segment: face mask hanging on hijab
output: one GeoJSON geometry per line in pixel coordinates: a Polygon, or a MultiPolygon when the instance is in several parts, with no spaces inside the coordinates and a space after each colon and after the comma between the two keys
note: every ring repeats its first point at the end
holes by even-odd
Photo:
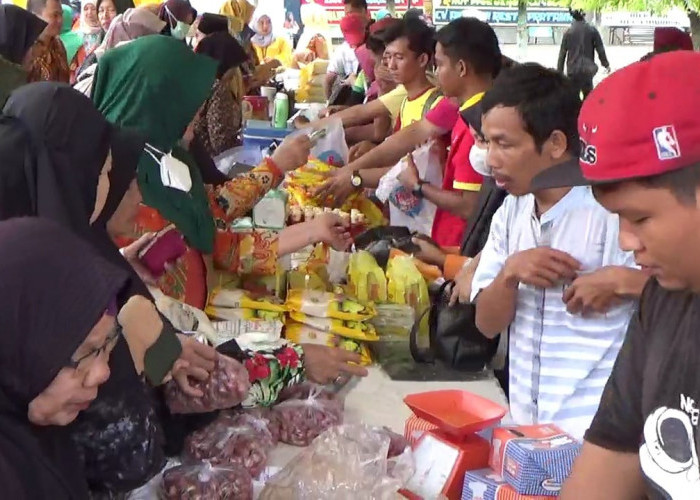
{"type": "Polygon", "coordinates": [[[146,144],[144,150],[148,154],[152,157],[155,162],[159,165],[160,169],[161,180],[164,186],[179,190],[185,192],[189,192],[192,187],[192,180],[189,171],[189,167],[184,163],[172,155],[172,152],[166,154],[150,144],[146,144]]]}
{"type": "Polygon", "coordinates": [[[175,23],[175,26],[171,30],[171,36],[176,39],[180,40],[184,40],[189,32],[191,27],[190,25],[179,20],[175,17],[167,6],[165,6],[166,11],[171,21],[171,23],[175,23]]]}
{"type": "Polygon", "coordinates": [[[475,171],[483,176],[487,176],[488,177],[492,176],[491,168],[487,166],[486,159],[487,154],[487,150],[477,147],[475,144],[471,149],[469,155],[469,160],[472,167],[475,171]]]}

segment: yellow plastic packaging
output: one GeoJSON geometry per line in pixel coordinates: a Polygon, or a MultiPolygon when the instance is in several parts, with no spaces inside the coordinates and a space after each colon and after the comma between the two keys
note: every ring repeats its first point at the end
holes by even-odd
{"type": "Polygon", "coordinates": [[[348,271],[348,276],[350,289],[355,297],[361,302],[383,303],[387,302],[387,284],[384,272],[370,253],[365,251],[359,251],[350,256],[348,271]]]}
{"type": "MultiPolygon", "coordinates": [[[[405,304],[412,307],[417,317],[430,307],[430,299],[427,285],[422,275],[418,270],[411,257],[407,256],[397,256],[390,259],[387,268],[386,274],[388,282],[387,287],[388,299],[390,303],[397,304],[405,304]]],[[[426,315],[421,326],[421,332],[428,332],[428,315],[426,315]]]]}
{"type": "Polygon", "coordinates": [[[372,364],[372,360],[369,350],[365,344],[359,341],[353,339],[343,338],[342,336],[320,331],[302,324],[296,323],[291,323],[286,325],[285,332],[285,337],[290,341],[296,343],[307,343],[339,348],[360,354],[361,358],[361,365],[366,366],[372,364]]]}
{"type": "Polygon", "coordinates": [[[252,309],[262,311],[268,311],[280,313],[286,312],[287,310],[282,300],[274,296],[256,297],[248,292],[241,290],[234,290],[218,288],[210,293],[207,311],[208,315],[211,308],[246,309],[252,309]]]}
{"type": "Polygon", "coordinates": [[[294,322],[303,324],[323,332],[335,334],[351,339],[370,342],[379,340],[379,337],[374,326],[368,323],[349,321],[345,321],[329,318],[318,318],[301,313],[292,311],[288,314],[294,322]]]}
{"type": "Polygon", "coordinates": [[[258,319],[268,321],[277,321],[284,322],[284,313],[262,310],[258,310],[243,308],[227,308],[211,306],[207,308],[207,313],[212,316],[222,320],[251,320],[258,319]]]}
{"type": "Polygon", "coordinates": [[[347,321],[365,321],[370,319],[376,315],[376,310],[372,304],[364,305],[355,300],[344,295],[336,294],[314,290],[290,290],[287,297],[286,305],[289,311],[294,311],[303,313],[307,315],[322,318],[332,318],[347,321]]]}

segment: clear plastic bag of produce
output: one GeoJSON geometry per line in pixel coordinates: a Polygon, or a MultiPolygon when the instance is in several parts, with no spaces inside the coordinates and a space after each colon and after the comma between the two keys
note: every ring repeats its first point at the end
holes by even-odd
{"type": "Polygon", "coordinates": [[[285,500],[294,498],[336,500],[383,500],[396,498],[397,491],[405,485],[414,473],[413,458],[409,449],[394,459],[387,459],[391,438],[381,430],[363,425],[345,425],[334,427],[323,433],[287,467],[271,478],[260,496],[260,500],[285,500]]]}
{"type": "Polygon", "coordinates": [[[290,399],[273,407],[273,411],[280,425],[280,442],[296,446],[307,446],[319,435],[331,427],[342,424],[343,416],[343,402],[338,399],[329,399],[321,395],[320,389],[313,389],[307,398],[301,399],[290,399]]]}
{"type": "Polygon", "coordinates": [[[267,463],[269,453],[274,446],[273,438],[269,430],[262,431],[261,427],[255,427],[250,424],[237,422],[235,417],[230,414],[226,413],[221,415],[212,423],[188,436],[185,443],[185,461],[208,461],[214,465],[241,465],[249,472],[252,477],[257,477],[264,469],[267,463]]]}
{"type": "Polygon", "coordinates": [[[255,407],[234,411],[229,414],[234,425],[248,425],[257,431],[260,435],[261,439],[271,440],[273,446],[277,444],[279,440],[280,427],[277,418],[270,408],[264,407],[255,407]]]}
{"type": "Polygon", "coordinates": [[[231,408],[240,404],[245,398],[250,388],[249,375],[244,366],[239,362],[230,357],[219,354],[216,361],[216,366],[206,381],[195,381],[192,385],[204,393],[203,397],[193,397],[186,394],[181,390],[175,381],[168,382],[165,387],[165,394],[167,405],[172,413],[177,414],[201,413],[231,408]]]}
{"type": "Polygon", "coordinates": [[[239,465],[215,466],[207,462],[195,464],[182,465],[166,470],[163,474],[161,496],[163,500],[253,500],[253,484],[251,476],[245,468],[239,465]]]}

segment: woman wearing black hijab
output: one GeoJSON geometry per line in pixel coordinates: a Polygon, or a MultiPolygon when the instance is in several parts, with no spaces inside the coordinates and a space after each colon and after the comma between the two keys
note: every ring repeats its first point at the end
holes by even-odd
{"type": "Polygon", "coordinates": [[[32,48],[47,25],[43,20],[26,10],[14,5],[0,5],[0,105],[4,104],[12,91],[26,82],[32,48]]]}
{"type": "Polygon", "coordinates": [[[83,409],[95,399],[99,387],[109,376],[107,363],[117,335],[113,303],[115,297],[128,280],[128,274],[97,256],[89,245],[55,223],[38,218],[20,218],[0,223],[0,268],[0,323],[2,327],[0,338],[0,479],[4,499],[63,499],[80,500],[88,498],[88,489],[79,456],[69,437],[69,425],[83,409]]]}
{"type": "Polygon", "coordinates": [[[5,107],[5,116],[0,124],[14,133],[0,133],[0,194],[11,193],[0,199],[0,213],[10,215],[37,215],[55,220],[85,239],[106,259],[132,276],[130,283],[116,298],[119,308],[133,304],[134,297],[143,297],[150,308],[144,311],[144,323],[158,324],[145,333],[146,343],[142,339],[144,332],[131,333],[125,324],[125,341],[118,342],[110,364],[112,376],[101,390],[98,399],[78,421],[73,435],[84,454],[87,476],[92,487],[112,491],[128,491],[143,484],[160,470],[164,462],[162,435],[153,396],[137,374],[132,356],[146,358],[144,372],[154,385],[160,382],[183,350],[169,323],[160,319],[152,305],[148,290],[119,252],[107,233],[106,227],[134,180],[136,165],[143,151],[144,141],[133,134],[109,124],[85,96],[65,85],[45,82],[28,85],[14,92],[5,107]],[[103,205],[99,213],[95,210],[98,187],[106,176],[109,180],[108,195],[97,205],[103,205]],[[111,169],[105,177],[104,167],[111,152],[111,169]]]}

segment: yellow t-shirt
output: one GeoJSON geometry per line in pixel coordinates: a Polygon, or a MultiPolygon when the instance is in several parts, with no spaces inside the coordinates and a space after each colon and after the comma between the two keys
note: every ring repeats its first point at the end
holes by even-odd
{"type": "Polygon", "coordinates": [[[265,62],[266,59],[271,60],[276,59],[281,63],[283,67],[290,67],[292,59],[292,49],[290,43],[283,37],[278,37],[270,45],[264,48],[253,44],[253,47],[261,63],[265,62]]]}
{"type": "Polygon", "coordinates": [[[398,85],[395,89],[379,97],[379,100],[389,112],[394,123],[398,120],[401,111],[401,107],[404,101],[407,97],[407,91],[403,85],[398,85]]]}
{"type": "Polygon", "coordinates": [[[430,88],[419,96],[413,99],[405,98],[401,106],[399,117],[401,130],[402,129],[422,119],[425,111],[432,109],[444,98],[440,95],[435,95],[440,91],[436,88],[430,88]],[[430,107],[426,108],[430,101],[430,107]]]}

